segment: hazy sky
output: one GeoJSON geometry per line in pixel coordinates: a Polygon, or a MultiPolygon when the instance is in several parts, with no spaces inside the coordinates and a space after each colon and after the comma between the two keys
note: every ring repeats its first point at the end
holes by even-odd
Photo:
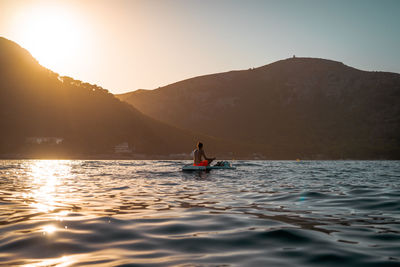
{"type": "Polygon", "coordinates": [[[347,65],[366,70],[390,71],[400,73],[400,0],[286,0],[265,1],[236,0],[137,0],[0,0],[0,36],[13,40],[31,52],[41,64],[60,74],[100,85],[114,93],[122,93],[140,88],[151,89],[191,77],[212,73],[260,66],[295,55],[301,57],[318,57],[341,61],[347,65]]]}

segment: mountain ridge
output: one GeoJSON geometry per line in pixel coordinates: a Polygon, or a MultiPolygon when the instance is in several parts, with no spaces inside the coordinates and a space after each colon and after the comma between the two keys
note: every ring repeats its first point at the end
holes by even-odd
{"type": "Polygon", "coordinates": [[[400,158],[399,109],[396,104],[400,99],[400,75],[396,73],[384,72],[362,71],[337,61],[314,58],[289,58],[253,69],[226,72],[195,77],[152,90],[143,90],[117,95],[120,99],[130,103],[144,113],[167,123],[227,140],[251,144],[261,148],[259,152],[269,158],[276,154],[279,158],[307,157],[311,158],[400,158]]]}

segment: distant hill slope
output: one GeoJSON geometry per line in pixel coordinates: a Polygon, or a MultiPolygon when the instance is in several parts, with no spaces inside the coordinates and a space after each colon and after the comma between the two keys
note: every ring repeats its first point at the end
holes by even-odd
{"type": "Polygon", "coordinates": [[[203,140],[223,153],[232,150],[229,143],[220,142],[212,138],[179,129],[146,116],[130,105],[122,102],[103,88],[66,77],[61,77],[57,74],[43,67],[25,50],[15,43],[4,38],[0,38],[0,154],[44,155],[57,152],[62,155],[113,153],[114,146],[122,142],[128,142],[134,153],[165,155],[176,153],[189,153],[198,139],[203,140]],[[31,141],[41,137],[55,137],[63,139],[62,143],[57,145],[51,144],[34,145],[31,141]]]}
{"type": "Polygon", "coordinates": [[[154,118],[179,127],[217,137],[256,145],[259,152],[270,158],[291,158],[295,157],[318,158],[400,158],[400,75],[393,73],[359,71],[336,61],[312,58],[291,58],[253,69],[202,76],[182,81],[154,90],[139,90],[117,96],[142,112],[154,118]]]}

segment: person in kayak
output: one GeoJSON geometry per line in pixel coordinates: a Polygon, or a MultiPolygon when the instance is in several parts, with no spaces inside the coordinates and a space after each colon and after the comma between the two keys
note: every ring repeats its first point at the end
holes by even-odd
{"type": "Polygon", "coordinates": [[[216,159],[217,158],[208,158],[205,154],[204,150],[203,149],[203,144],[200,142],[198,142],[197,145],[197,150],[196,148],[193,152],[194,166],[208,166],[212,161],[216,159]],[[201,159],[204,158],[204,160],[201,159]]]}

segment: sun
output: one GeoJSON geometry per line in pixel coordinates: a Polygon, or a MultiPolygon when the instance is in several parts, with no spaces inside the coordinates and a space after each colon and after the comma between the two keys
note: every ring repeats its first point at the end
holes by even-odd
{"type": "Polygon", "coordinates": [[[50,5],[44,5],[42,6],[35,6],[19,18],[19,32],[21,44],[26,49],[44,66],[56,71],[62,71],[67,64],[79,55],[79,50],[82,45],[83,37],[81,23],[76,15],[69,9],[64,6],[50,5]]]}

